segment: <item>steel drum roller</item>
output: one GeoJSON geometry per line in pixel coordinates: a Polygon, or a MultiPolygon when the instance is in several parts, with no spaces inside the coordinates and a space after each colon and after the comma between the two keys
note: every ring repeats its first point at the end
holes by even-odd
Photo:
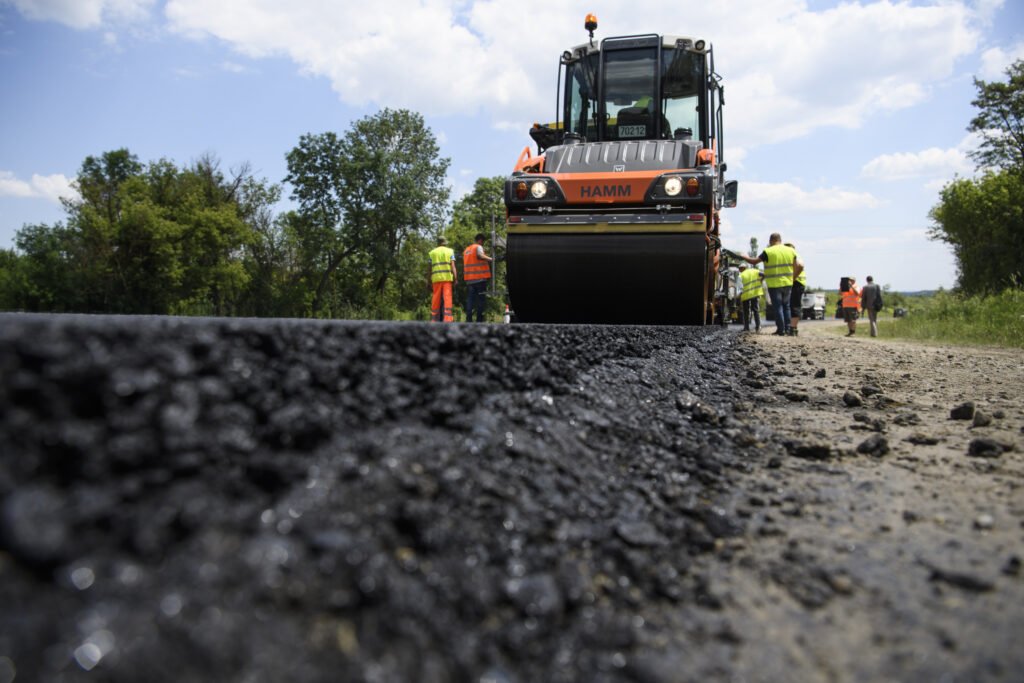
{"type": "Polygon", "coordinates": [[[507,279],[511,306],[517,322],[691,325],[703,324],[707,257],[705,236],[701,234],[541,234],[516,233],[507,235],[508,270],[507,279]]]}

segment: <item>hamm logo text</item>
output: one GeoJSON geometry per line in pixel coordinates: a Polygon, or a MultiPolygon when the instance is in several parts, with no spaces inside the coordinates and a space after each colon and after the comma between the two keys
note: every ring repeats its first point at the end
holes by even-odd
{"type": "Polygon", "coordinates": [[[611,197],[627,197],[631,196],[631,185],[596,185],[594,186],[582,186],[580,189],[580,198],[586,198],[611,197]]]}

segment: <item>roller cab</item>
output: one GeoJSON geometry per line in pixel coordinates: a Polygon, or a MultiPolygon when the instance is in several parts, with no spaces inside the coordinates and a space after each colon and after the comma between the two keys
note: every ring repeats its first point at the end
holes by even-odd
{"type": "Polygon", "coordinates": [[[735,202],[736,183],[725,184],[722,158],[722,87],[714,74],[711,48],[701,40],[672,36],[644,35],[594,40],[563,53],[559,61],[559,106],[555,123],[534,126],[530,132],[538,150],[524,149],[505,185],[509,303],[518,322],[644,324],[701,324],[713,318],[719,246],[718,210],[735,202]]]}

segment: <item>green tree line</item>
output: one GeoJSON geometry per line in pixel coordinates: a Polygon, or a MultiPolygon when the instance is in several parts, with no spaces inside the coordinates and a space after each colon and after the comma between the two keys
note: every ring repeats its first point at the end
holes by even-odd
{"type": "MultiPolygon", "coordinates": [[[[54,224],[26,224],[15,235],[15,249],[0,249],[0,309],[21,311],[281,317],[428,319],[427,253],[440,233],[455,247],[468,246],[477,232],[489,232],[492,212],[502,216],[501,178],[479,178],[472,192],[452,205],[445,179],[451,160],[442,157],[435,137],[417,112],[387,109],[354,122],[346,133],[304,134],[286,157],[288,172],[281,185],[254,176],[247,165],[227,171],[209,154],[181,168],[165,159],[143,163],[126,148],[86,157],[74,181],[79,197],[64,200],[65,219],[54,224]],[[287,185],[295,209],[275,212],[287,185]]],[[[498,220],[498,232],[504,235],[504,221],[498,220]]],[[[492,311],[502,308],[493,300],[492,311]]]]}
{"type": "Polygon", "coordinates": [[[930,233],[932,238],[945,242],[952,247],[958,265],[958,290],[967,295],[993,294],[1009,288],[1024,289],[1024,60],[1018,60],[1006,69],[1007,80],[990,82],[974,79],[978,97],[971,103],[979,110],[967,129],[978,134],[981,142],[971,155],[981,173],[979,178],[957,178],[945,185],[940,194],[940,201],[929,213],[933,223],[930,233]]]}

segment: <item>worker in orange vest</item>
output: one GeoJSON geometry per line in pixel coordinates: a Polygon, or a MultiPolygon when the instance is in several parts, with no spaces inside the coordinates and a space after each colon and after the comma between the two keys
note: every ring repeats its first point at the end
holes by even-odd
{"type": "Polygon", "coordinates": [[[855,277],[848,277],[849,283],[847,291],[841,291],[843,315],[848,327],[848,332],[846,336],[851,336],[855,334],[856,330],[856,323],[861,305],[861,299],[860,292],[855,284],[855,277]]]}
{"type": "Polygon", "coordinates": [[[454,250],[446,246],[447,242],[445,237],[439,236],[437,240],[437,246],[429,252],[430,264],[430,277],[433,293],[432,298],[431,321],[453,322],[454,317],[452,288],[457,276],[454,250]]]}
{"type": "Polygon", "coordinates": [[[490,264],[494,259],[486,255],[483,246],[486,237],[482,232],[475,235],[475,242],[466,248],[463,253],[463,262],[464,280],[467,286],[466,322],[472,322],[474,309],[476,310],[476,323],[484,322],[485,292],[491,277],[490,264]]]}

